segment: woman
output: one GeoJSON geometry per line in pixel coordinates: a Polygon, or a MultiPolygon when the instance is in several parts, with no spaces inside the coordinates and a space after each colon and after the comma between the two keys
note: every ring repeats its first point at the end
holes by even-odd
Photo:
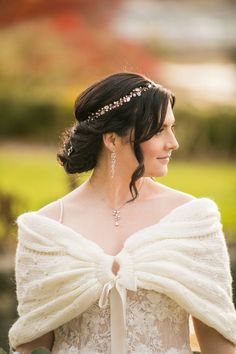
{"type": "Polygon", "coordinates": [[[45,346],[54,353],[120,354],[131,353],[192,354],[189,341],[189,318],[191,314],[202,354],[235,354],[236,332],[236,314],[232,299],[232,283],[228,254],[220,221],[220,214],[214,201],[208,198],[197,198],[154,181],[152,177],[166,176],[172,152],[179,148],[173,129],[175,121],[172,109],[176,100],[171,92],[143,76],[132,73],[119,73],[110,76],[90,87],[80,95],[75,104],[76,124],[63,135],[63,147],[57,157],[68,173],[78,173],[93,170],[89,179],[70,193],[35,212],[28,212],[18,217],[19,239],[16,256],[16,275],[19,318],[12,327],[9,334],[11,346],[19,352],[29,353],[36,347],[45,346]]]}

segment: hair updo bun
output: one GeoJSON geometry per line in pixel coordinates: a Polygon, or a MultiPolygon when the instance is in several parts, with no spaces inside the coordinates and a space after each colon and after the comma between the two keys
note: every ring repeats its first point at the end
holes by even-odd
{"type": "Polygon", "coordinates": [[[130,184],[130,189],[132,194],[132,188],[137,192],[135,182],[144,174],[144,158],[139,144],[149,139],[160,130],[165,119],[169,100],[174,107],[175,98],[173,94],[168,90],[159,85],[154,86],[144,92],[138,97],[134,98],[122,105],[106,112],[102,115],[102,119],[95,119],[89,122],[87,118],[103,107],[112,103],[127,95],[136,88],[146,86],[150,84],[150,80],[140,74],[132,73],[118,73],[107,77],[89,87],[76,99],[74,108],[76,123],[71,127],[66,129],[62,135],[62,145],[57,156],[59,162],[68,174],[80,173],[92,170],[97,164],[103,145],[103,134],[110,132],[114,132],[121,137],[125,137],[130,132],[134,131],[133,149],[139,165],[137,169],[133,173],[130,184]]]}

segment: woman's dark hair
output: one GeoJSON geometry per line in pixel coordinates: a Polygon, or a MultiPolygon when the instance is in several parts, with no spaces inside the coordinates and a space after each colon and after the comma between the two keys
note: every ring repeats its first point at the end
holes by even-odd
{"type": "Polygon", "coordinates": [[[169,101],[173,109],[175,101],[175,97],[170,91],[159,85],[153,87],[143,92],[140,96],[134,97],[128,102],[120,106],[105,113],[101,119],[96,119],[90,122],[86,121],[89,115],[98,111],[99,109],[116,101],[128,94],[135,88],[147,86],[151,80],[139,74],[123,72],[111,75],[87,88],[75,101],[75,117],[77,121],[71,128],[67,128],[63,133],[61,138],[62,142],[62,146],[57,156],[59,162],[68,174],[79,173],[91,170],[96,166],[99,156],[103,147],[103,134],[110,132],[114,132],[121,137],[126,137],[129,133],[129,142],[133,144],[133,150],[139,164],[136,170],[133,172],[129,186],[132,197],[131,201],[137,198],[138,192],[135,183],[144,173],[144,157],[139,143],[149,140],[154,135],[159,132],[164,122],[169,101]],[[73,149],[71,154],[68,153],[70,146],[73,149]],[[132,132],[134,133],[134,141],[131,140],[132,132]]]}

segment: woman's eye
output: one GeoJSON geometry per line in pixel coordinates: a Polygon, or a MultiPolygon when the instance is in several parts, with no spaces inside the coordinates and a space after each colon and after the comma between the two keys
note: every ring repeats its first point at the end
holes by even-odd
{"type": "MultiPolygon", "coordinates": [[[[175,128],[176,124],[173,124],[171,127],[171,128],[175,133],[175,128]]],[[[165,129],[163,128],[161,129],[160,130],[160,131],[155,134],[157,135],[161,134],[161,132],[165,129]]]]}

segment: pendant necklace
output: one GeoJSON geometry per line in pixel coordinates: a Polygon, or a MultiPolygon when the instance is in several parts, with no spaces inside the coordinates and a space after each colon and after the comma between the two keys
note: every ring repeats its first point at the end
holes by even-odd
{"type": "MultiPolygon", "coordinates": [[[[127,205],[127,200],[125,203],[121,205],[122,206],[117,209],[112,209],[112,215],[114,219],[115,224],[113,224],[117,227],[119,226],[120,214],[120,210],[126,203],[127,205]]],[[[89,177],[89,183],[92,188],[91,181],[91,177],[89,177]]],[[[140,191],[143,184],[143,181],[142,184],[139,190],[140,191]]]]}
{"type": "Polygon", "coordinates": [[[119,226],[120,214],[120,209],[128,202],[125,202],[120,208],[116,209],[112,209],[112,214],[114,217],[115,222],[115,226],[119,226]]]}

